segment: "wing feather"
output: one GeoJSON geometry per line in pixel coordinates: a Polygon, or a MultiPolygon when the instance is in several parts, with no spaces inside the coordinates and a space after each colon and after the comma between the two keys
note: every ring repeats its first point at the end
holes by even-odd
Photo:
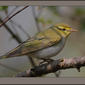
{"type": "Polygon", "coordinates": [[[37,51],[41,49],[43,49],[58,43],[61,39],[61,36],[55,32],[51,29],[48,29],[44,31],[39,33],[34,37],[31,39],[24,42],[14,49],[8,53],[8,56],[19,56],[28,54],[32,52],[37,51]]]}

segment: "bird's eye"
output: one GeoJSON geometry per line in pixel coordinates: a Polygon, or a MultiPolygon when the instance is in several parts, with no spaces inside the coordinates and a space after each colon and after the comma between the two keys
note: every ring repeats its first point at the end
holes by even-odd
{"type": "Polygon", "coordinates": [[[67,29],[62,29],[64,31],[67,29]]]}
{"type": "Polygon", "coordinates": [[[56,27],[60,30],[65,31],[66,29],[62,27],[56,27]]]}

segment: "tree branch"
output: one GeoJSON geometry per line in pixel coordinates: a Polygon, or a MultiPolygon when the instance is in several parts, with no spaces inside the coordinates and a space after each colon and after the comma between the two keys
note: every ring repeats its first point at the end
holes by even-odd
{"type": "Polygon", "coordinates": [[[26,6],[24,7],[15,13],[11,16],[9,18],[8,16],[2,21],[4,22],[0,24],[0,28],[2,26],[8,21],[16,15],[28,7],[30,6],[26,6]]]}
{"type": "Polygon", "coordinates": [[[44,75],[44,74],[53,73],[60,70],[68,69],[75,68],[80,72],[80,67],[81,67],[85,66],[85,57],[77,57],[73,58],[67,59],[66,58],[55,60],[48,62],[50,63],[45,63],[38,66],[36,66],[33,68],[26,70],[28,71],[22,72],[16,75],[18,76],[15,77],[38,77],[44,75]]]}

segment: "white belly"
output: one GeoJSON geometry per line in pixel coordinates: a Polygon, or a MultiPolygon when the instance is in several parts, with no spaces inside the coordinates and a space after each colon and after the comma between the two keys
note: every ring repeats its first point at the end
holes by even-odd
{"type": "Polygon", "coordinates": [[[40,58],[47,58],[57,55],[57,50],[56,46],[52,46],[54,47],[50,47],[42,50],[35,53],[34,54],[35,57],[40,58]]]}
{"type": "MultiPolygon", "coordinates": [[[[60,52],[62,48],[59,48],[61,47],[54,45],[56,46],[52,46],[41,50],[33,53],[31,55],[32,57],[41,58],[46,58],[44,59],[52,57],[56,55],[60,52]]],[[[63,46],[62,45],[62,47],[63,47],[63,46]]]]}

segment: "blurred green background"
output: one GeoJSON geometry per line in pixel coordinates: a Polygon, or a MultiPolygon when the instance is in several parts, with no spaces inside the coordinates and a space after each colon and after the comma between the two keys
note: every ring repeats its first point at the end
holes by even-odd
{"type": "MultiPolygon", "coordinates": [[[[40,31],[44,30],[52,25],[60,23],[70,24],[68,25],[72,26],[72,28],[80,30],[78,32],[74,33],[71,34],[68,39],[64,48],[59,54],[59,55],[54,56],[54,60],[55,59],[63,57],[67,58],[78,57],[80,56],[83,57],[85,56],[85,7],[79,6],[81,7],[75,6],[40,6],[29,6],[28,8],[18,14],[6,23],[6,24],[13,33],[17,36],[23,41],[24,41],[30,37],[28,36],[33,36],[40,31]]],[[[26,70],[31,68],[32,66],[28,57],[26,56],[20,56],[22,57],[17,57],[13,58],[5,59],[0,60],[0,77],[14,77],[17,73],[22,72],[26,70]]],[[[2,55],[8,52],[12,49],[16,47],[20,43],[17,43],[17,42],[7,30],[3,25],[0,29],[0,55],[2,55]]],[[[85,77],[85,67],[82,67],[80,72],[79,72],[75,69],[70,69],[62,70],[59,76],[60,77],[85,77]]],[[[17,11],[23,7],[25,6],[0,6],[0,18],[3,19],[7,16],[9,17],[10,16],[17,11]]],[[[51,73],[41,77],[56,77],[55,74],[51,73]]],[[[35,62],[37,61],[35,58],[35,62]]]]}

